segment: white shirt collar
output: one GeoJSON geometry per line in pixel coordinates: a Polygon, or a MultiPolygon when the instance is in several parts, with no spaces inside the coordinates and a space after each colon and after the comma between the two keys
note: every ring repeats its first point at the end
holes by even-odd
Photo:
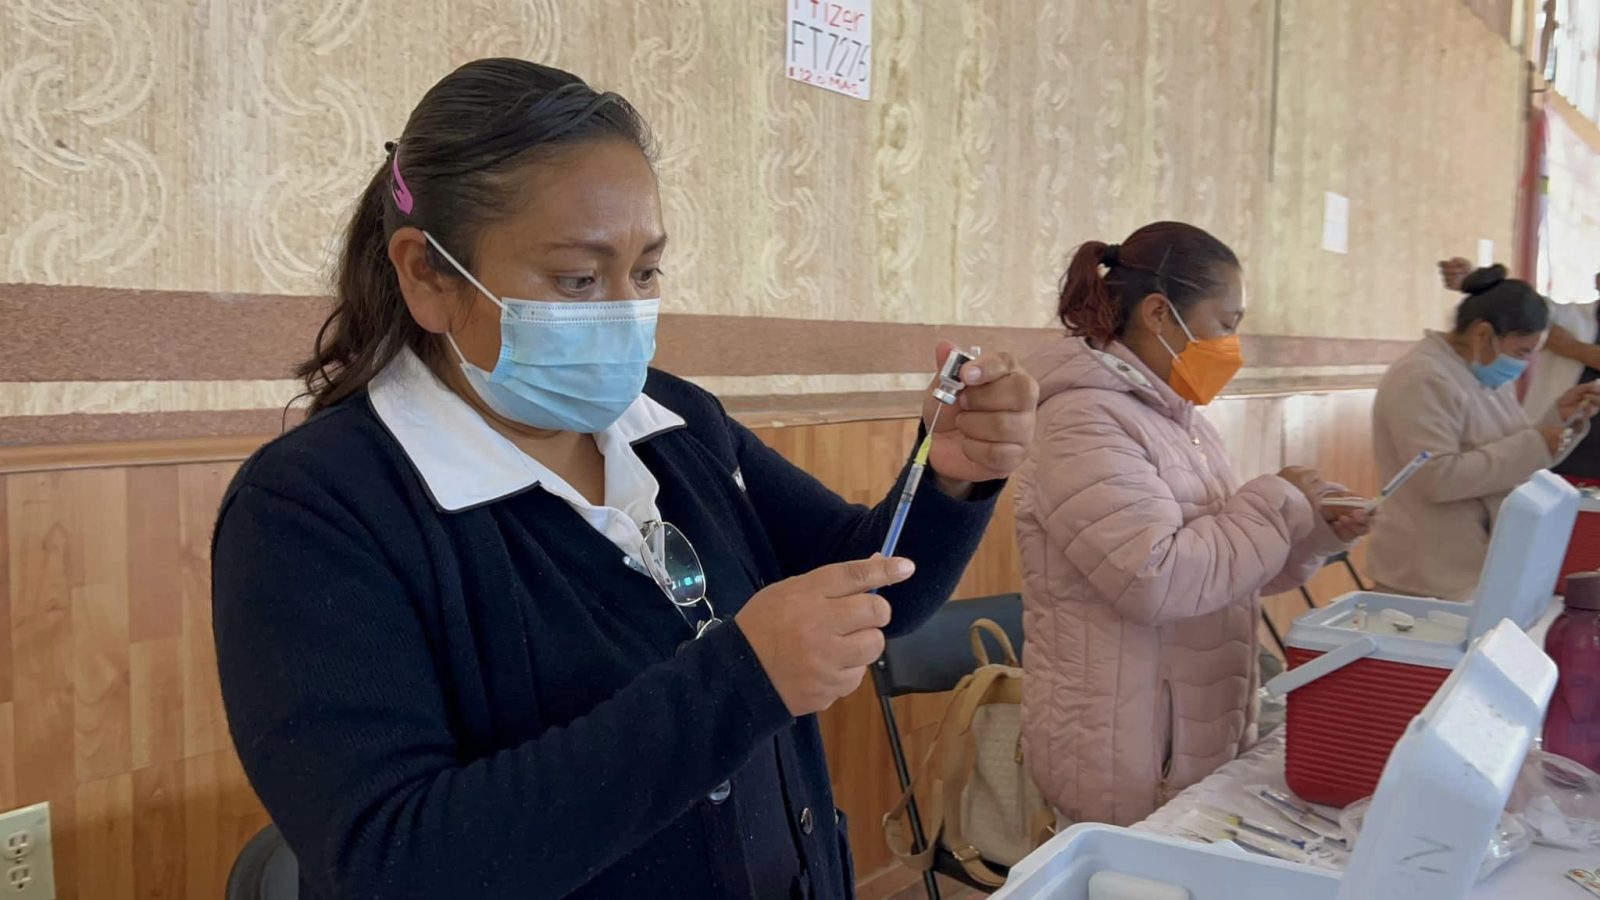
{"type": "MultiPolygon", "coordinates": [[[[457,512],[498,500],[538,485],[573,504],[591,507],[573,488],[489,425],[478,412],[441,382],[412,351],[404,349],[367,387],[371,405],[425,483],[436,505],[446,512],[457,512]]],[[[654,507],[654,478],[648,476],[648,499],[642,495],[646,486],[628,487],[616,476],[642,468],[631,445],[659,434],[686,426],[683,418],[642,393],[615,423],[596,435],[596,443],[606,458],[607,506],[642,515],[654,507]],[[613,480],[623,496],[613,498],[613,480]]]]}

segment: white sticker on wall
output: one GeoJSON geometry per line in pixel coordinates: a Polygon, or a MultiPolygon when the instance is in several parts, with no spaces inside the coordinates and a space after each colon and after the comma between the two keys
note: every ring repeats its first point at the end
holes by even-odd
{"type": "Polygon", "coordinates": [[[784,0],[787,7],[787,29],[785,35],[785,70],[788,78],[862,100],[870,99],[872,60],[871,0],[784,0]]]}
{"type": "Polygon", "coordinates": [[[1347,255],[1349,247],[1349,199],[1342,195],[1326,191],[1325,196],[1322,248],[1327,251],[1347,255]]]}
{"type": "Polygon", "coordinates": [[[1477,265],[1480,267],[1486,267],[1495,263],[1495,244],[1493,240],[1480,238],[1478,242],[1477,265]]]}

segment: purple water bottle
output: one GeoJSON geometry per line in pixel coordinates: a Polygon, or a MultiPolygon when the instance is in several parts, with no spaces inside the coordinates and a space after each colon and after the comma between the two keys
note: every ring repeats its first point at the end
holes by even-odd
{"type": "Polygon", "coordinates": [[[1600,770],[1600,572],[1573,573],[1566,581],[1565,608],[1551,626],[1545,640],[1545,650],[1557,664],[1559,677],[1544,725],[1542,749],[1577,761],[1593,770],[1600,770]]]}

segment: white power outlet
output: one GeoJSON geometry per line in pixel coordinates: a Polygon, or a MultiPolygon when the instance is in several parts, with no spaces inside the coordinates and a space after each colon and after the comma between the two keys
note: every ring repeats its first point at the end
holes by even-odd
{"type": "Polygon", "coordinates": [[[0,871],[4,876],[0,881],[0,898],[7,900],[56,900],[49,809],[47,802],[0,814],[0,871]]]}

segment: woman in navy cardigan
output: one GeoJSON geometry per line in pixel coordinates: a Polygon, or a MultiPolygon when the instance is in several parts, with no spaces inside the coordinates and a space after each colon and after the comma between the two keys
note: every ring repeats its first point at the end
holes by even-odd
{"type": "Polygon", "coordinates": [[[948,597],[983,533],[999,483],[1020,463],[1031,436],[1037,386],[1002,353],[965,366],[961,407],[939,420],[930,470],[900,545],[907,560],[874,558],[892,508],[848,505],[732,421],[709,393],[649,368],[665,239],[645,126],[625,101],[557,70],[517,60],[481,60],[455,71],[427,93],[360,200],[342,250],[335,309],[303,369],[314,415],[244,465],[222,504],[214,544],[214,624],[229,724],[246,773],[300,861],[304,898],[849,897],[853,889],[843,818],[834,808],[815,713],[855,688],[889,636],[914,629],[948,597]]]}

